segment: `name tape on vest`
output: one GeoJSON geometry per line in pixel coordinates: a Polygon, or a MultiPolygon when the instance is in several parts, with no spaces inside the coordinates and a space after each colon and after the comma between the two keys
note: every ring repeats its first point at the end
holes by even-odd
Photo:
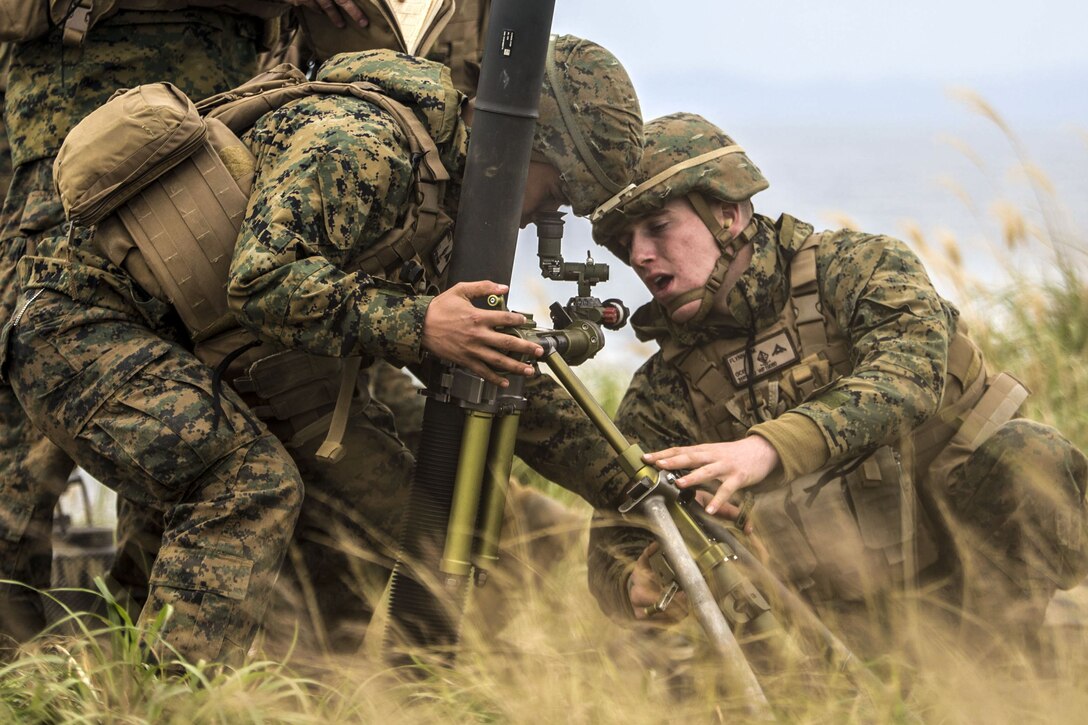
{"type": "MultiPolygon", "coordinates": [[[[799,362],[800,357],[796,347],[786,330],[780,330],[761,339],[757,339],[752,349],[752,364],[754,376],[753,382],[768,376],[778,370],[799,362]]],[[[746,369],[746,351],[742,350],[727,357],[726,362],[728,373],[734,386],[739,387],[748,384],[748,375],[746,369]]]]}

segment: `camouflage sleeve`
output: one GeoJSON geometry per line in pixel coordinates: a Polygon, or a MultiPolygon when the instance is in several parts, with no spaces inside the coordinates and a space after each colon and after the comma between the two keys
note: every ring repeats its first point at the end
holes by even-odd
{"type": "MultiPolygon", "coordinates": [[[[816,397],[791,410],[811,420],[819,430],[830,456],[829,461],[809,460],[806,470],[786,472],[796,476],[850,458],[903,434],[935,413],[943,390],[948,344],[952,325],[947,307],[934,289],[920,260],[903,243],[888,237],[843,233],[829,236],[821,244],[818,256],[818,276],[825,313],[831,313],[850,340],[852,371],[816,397]]],[[[750,432],[766,436],[772,442],[784,438],[775,426],[790,426],[788,415],[754,427],[750,432]]]]}
{"type": "Polygon", "coordinates": [[[529,403],[519,424],[516,454],[537,472],[583,498],[597,508],[615,509],[621,501],[626,479],[611,447],[595,426],[559,383],[546,374],[527,380],[526,390],[529,403]]]}
{"type": "Polygon", "coordinates": [[[624,434],[636,441],[647,451],[657,451],[669,447],[690,445],[710,441],[701,430],[686,384],[680,372],[666,362],[660,353],[653,356],[637,370],[617,410],[616,421],[624,434]]]}
{"type": "Polygon", "coordinates": [[[317,354],[341,357],[362,354],[402,364],[419,360],[423,319],[431,297],[407,295],[401,289],[353,269],[361,255],[395,224],[411,187],[411,164],[404,135],[392,118],[358,99],[327,95],[307,97],[263,116],[247,138],[259,166],[253,193],[234,254],[228,286],[230,302],[241,323],[266,339],[317,354]]]}
{"type": "MultiPolygon", "coordinates": [[[[638,442],[648,452],[677,445],[689,445],[703,441],[686,386],[680,374],[657,354],[637,371],[617,412],[616,421],[627,437],[638,442]]],[[[632,614],[626,590],[626,583],[630,572],[642,551],[653,539],[647,530],[623,521],[615,513],[597,512],[591,528],[588,549],[588,585],[602,610],[608,615],[619,618],[630,618],[632,614]]]]}

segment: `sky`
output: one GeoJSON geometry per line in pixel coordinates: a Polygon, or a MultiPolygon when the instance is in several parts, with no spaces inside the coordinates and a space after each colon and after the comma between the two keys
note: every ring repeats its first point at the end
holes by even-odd
{"type": "Polygon", "coordinates": [[[666,3],[643,0],[557,0],[553,26],[558,31],[581,33],[617,51],[635,76],[682,71],[694,64],[725,64],[734,73],[768,81],[827,79],[850,81],[893,77],[948,79],[1015,75],[1069,68],[1088,70],[1088,53],[1083,34],[1088,21],[1088,4],[1066,0],[1038,0],[1028,3],[1005,0],[918,0],[889,2],[885,0],[836,0],[827,3],[808,0],[768,0],[740,3],[723,0],[676,0],[666,3]]]}
{"type": "MultiPolygon", "coordinates": [[[[645,119],[680,110],[700,113],[735,137],[771,181],[771,188],[756,198],[757,211],[775,216],[785,210],[822,228],[835,228],[844,217],[866,230],[902,237],[916,223],[930,240],[953,237],[965,247],[968,264],[1000,284],[1000,273],[988,249],[995,237],[994,205],[1007,201],[1038,223],[1043,215],[1018,169],[1016,150],[1000,128],[953,95],[966,88],[993,106],[1019,139],[1032,160],[1053,179],[1079,229],[1088,228],[1088,54],[1088,3],[1042,0],[1027,4],[1001,0],[913,0],[909,3],[869,0],[729,2],[725,0],[611,0],[557,0],[553,28],[599,41],[619,56],[636,84],[645,119]]],[[[612,265],[612,281],[599,287],[599,297],[622,297],[636,307],[649,297],[629,270],[589,241],[588,223],[571,219],[567,225],[565,256],[571,262],[590,253],[612,265]]],[[[546,318],[543,300],[564,299],[575,292],[555,283],[542,284],[535,270],[535,239],[531,226],[520,240],[511,304],[546,318]]],[[[651,348],[634,348],[630,331],[612,335],[603,360],[631,370],[651,348]]],[[[949,287],[937,278],[938,289],[951,297],[949,287]]]]}
{"type": "Polygon", "coordinates": [[[803,114],[851,116],[872,108],[890,117],[893,108],[908,120],[931,116],[942,102],[944,88],[963,85],[994,95],[1034,120],[1069,114],[1072,107],[1088,118],[1088,46],[1083,37],[1088,21],[1088,3],[1054,0],[1015,3],[1010,0],[914,0],[905,3],[876,0],[835,0],[831,2],[784,0],[738,3],[725,0],[673,0],[664,3],[645,0],[557,0],[553,28],[596,40],[615,52],[626,65],[643,97],[647,118],[668,112],[679,101],[707,105],[728,96],[737,115],[803,114]],[[754,109],[736,101],[775,94],[780,100],[754,109]],[[904,99],[901,89],[914,90],[904,99]]]}

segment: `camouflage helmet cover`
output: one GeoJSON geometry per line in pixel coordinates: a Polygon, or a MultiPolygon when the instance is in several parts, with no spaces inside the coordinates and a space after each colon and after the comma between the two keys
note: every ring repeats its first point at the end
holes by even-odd
{"type": "Polygon", "coordinates": [[[664,206],[668,201],[697,192],[708,198],[731,202],[742,202],[770,186],[758,168],[735,142],[719,128],[699,115],[688,113],[675,113],[649,121],[644,128],[644,150],[633,186],[612,197],[593,216],[593,238],[624,260],[626,256],[614,239],[632,221],[664,206]]]}
{"type": "Polygon", "coordinates": [[[533,140],[533,151],[559,170],[561,188],[576,215],[587,216],[602,203],[627,185],[636,169],[642,150],[642,123],[639,102],[628,74],[614,55],[595,43],[569,35],[552,37],[539,107],[539,116],[533,140]]]}

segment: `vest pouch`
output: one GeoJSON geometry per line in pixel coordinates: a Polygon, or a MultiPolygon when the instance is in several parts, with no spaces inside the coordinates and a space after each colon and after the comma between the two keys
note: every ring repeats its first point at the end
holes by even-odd
{"type": "Polygon", "coordinates": [[[0,41],[8,41],[23,42],[33,40],[45,34],[50,28],[49,8],[46,0],[0,0],[0,41]]]}
{"type": "Polygon", "coordinates": [[[345,359],[319,356],[295,350],[288,350],[265,356],[250,365],[245,374],[235,379],[232,384],[250,405],[252,409],[289,448],[301,446],[318,436],[328,434],[336,411],[344,419],[369,400],[369,394],[358,385],[358,367],[345,384],[344,367],[351,359],[345,359]],[[346,400],[338,401],[344,384],[348,386],[346,400]]]}
{"type": "Polygon", "coordinates": [[[87,227],[95,224],[203,145],[208,128],[186,95],[170,83],[154,83],[119,92],[77,124],[66,138],[54,163],[56,185],[67,216],[73,222],[87,227]]]}
{"type": "Polygon", "coordinates": [[[756,494],[751,515],[753,523],[770,555],[772,568],[802,589],[809,588],[816,599],[858,602],[911,579],[918,570],[936,559],[936,549],[927,525],[914,516],[913,489],[902,480],[902,473],[891,447],[882,447],[866,458],[803,476],[780,488],[756,494]],[[800,532],[801,544],[793,532],[800,532]]]}
{"type": "Polygon", "coordinates": [[[815,583],[812,576],[817,566],[817,557],[797,519],[791,513],[796,507],[794,500],[794,487],[787,485],[756,494],[750,516],[760,540],[765,544],[773,571],[802,590],[810,589],[815,583]]]}

